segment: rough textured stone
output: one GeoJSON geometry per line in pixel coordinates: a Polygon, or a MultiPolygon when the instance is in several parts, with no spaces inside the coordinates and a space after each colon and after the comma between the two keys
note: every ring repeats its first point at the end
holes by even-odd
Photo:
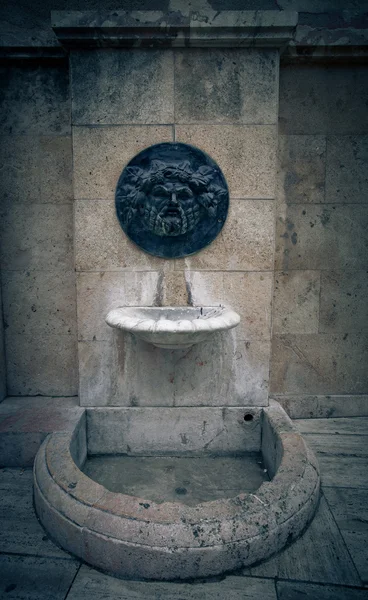
{"type": "Polygon", "coordinates": [[[287,136],[279,136],[278,157],[279,162],[277,180],[277,198],[279,202],[286,202],[287,204],[300,203],[319,203],[324,201],[324,197],[326,162],[326,140],[325,136],[293,135],[287,136]]]}
{"type": "Polygon", "coordinates": [[[350,134],[360,134],[368,132],[368,117],[366,106],[368,99],[368,74],[365,66],[351,64],[345,67],[338,65],[288,65],[283,67],[280,72],[280,90],[279,121],[281,134],[304,134],[308,135],[321,134],[343,135],[350,134]]]}
{"type": "Polygon", "coordinates": [[[78,299],[78,337],[80,341],[91,340],[109,340],[113,334],[113,329],[106,324],[105,317],[110,310],[123,306],[150,306],[155,304],[158,289],[159,273],[155,272],[143,272],[139,273],[131,272],[122,273],[101,271],[101,272],[79,273],[77,277],[78,299]]]}
{"type": "Polygon", "coordinates": [[[363,417],[368,416],[368,395],[341,395],[337,396],[331,395],[324,396],[304,395],[272,395],[282,406],[291,418],[296,419],[330,418],[337,417],[352,417],[356,416],[363,417]]]}
{"type": "Polygon", "coordinates": [[[367,271],[355,271],[351,272],[321,272],[320,322],[319,329],[323,333],[342,332],[360,332],[368,330],[368,306],[367,302],[368,290],[368,280],[367,271]]]}
{"type": "Polygon", "coordinates": [[[72,142],[70,136],[41,136],[39,143],[39,159],[40,163],[39,167],[40,175],[40,202],[49,203],[65,203],[72,202],[73,197],[72,180],[72,142]]]}
{"type": "Polygon", "coordinates": [[[57,206],[50,204],[45,205],[37,204],[28,205],[15,204],[5,207],[1,226],[1,260],[3,269],[23,271],[24,270],[55,271],[70,270],[74,269],[73,244],[73,228],[72,224],[73,214],[72,206],[68,205],[57,206]]]}
{"type": "Polygon", "coordinates": [[[9,136],[1,136],[0,157],[1,163],[6,168],[2,168],[1,187],[1,194],[4,202],[40,202],[39,159],[39,139],[35,136],[9,136]]]}
{"type": "Polygon", "coordinates": [[[275,192],[275,166],[276,136],[275,127],[271,125],[248,126],[238,125],[179,125],[175,127],[176,141],[191,144],[198,147],[209,154],[218,164],[224,174],[228,184],[231,196],[237,198],[274,198],[275,192]]]}
{"type": "Polygon", "coordinates": [[[0,592],[3,597],[12,600],[22,600],[26,598],[30,600],[64,600],[79,567],[79,562],[70,560],[61,560],[50,558],[40,558],[19,556],[4,555],[0,557],[0,592]]]}
{"type": "Polygon", "coordinates": [[[73,131],[74,190],[75,199],[111,199],[115,197],[115,192],[119,177],[125,166],[136,154],[152,144],[173,141],[173,128],[168,126],[133,126],[95,128],[83,127],[75,127],[73,131]]]}
{"type": "Polygon", "coordinates": [[[367,388],[368,378],[366,366],[368,349],[367,336],[356,334],[345,336],[341,334],[309,334],[293,335],[276,335],[273,340],[271,359],[271,373],[270,388],[272,393],[347,394],[364,394],[367,388]]]}
{"type": "Polygon", "coordinates": [[[122,581],[94,570],[86,566],[82,566],[76,578],[69,596],[69,600],[101,600],[102,594],[108,593],[109,600],[119,600],[124,597],[136,600],[222,600],[225,596],[233,600],[276,600],[276,594],[273,582],[261,579],[255,579],[245,582],[239,577],[227,577],[224,581],[192,584],[188,583],[136,582],[122,581]]]}
{"type": "Polygon", "coordinates": [[[232,332],[214,335],[211,341],[198,344],[186,350],[162,350],[121,332],[115,332],[110,342],[79,342],[80,400],[82,406],[173,406],[203,406],[208,405],[210,398],[212,406],[233,405],[267,405],[267,397],[269,362],[269,341],[257,341],[237,342],[232,332]]]}
{"type": "Polygon", "coordinates": [[[40,66],[12,67],[2,67],[0,72],[2,83],[0,91],[0,104],[1,108],[0,125],[0,133],[5,134],[16,134],[25,135],[40,134],[65,134],[70,133],[70,118],[68,70],[66,66],[54,67],[50,66],[44,67],[40,66]]]}
{"type": "Polygon", "coordinates": [[[273,310],[273,332],[277,334],[282,333],[318,333],[319,317],[320,272],[314,271],[291,271],[287,273],[277,272],[275,274],[273,310]]]}
{"type": "Polygon", "coordinates": [[[182,407],[179,411],[175,408],[143,408],[102,408],[87,410],[88,446],[90,454],[119,454],[146,455],[165,454],[194,455],[199,452],[224,454],[234,452],[256,452],[260,449],[261,423],[261,413],[259,409],[247,408],[182,407]],[[244,421],[244,413],[252,414],[254,420],[244,421]]]}
{"type": "Polygon", "coordinates": [[[278,76],[277,67],[278,55],[275,50],[216,49],[187,49],[175,52],[175,119],[177,123],[196,123],[201,122],[224,123],[275,124],[277,119],[277,110],[276,81],[278,76]]]}
{"type": "Polygon", "coordinates": [[[184,271],[180,271],[167,271],[161,278],[160,285],[156,286],[159,292],[156,296],[156,301],[157,301],[164,306],[187,306],[191,299],[188,293],[188,286],[184,271]]]}
{"type": "Polygon", "coordinates": [[[356,136],[329,136],[327,144],[326,187],[326,202],[337,203],[368,203],[368,178],[367,174],[368,164],[368,135],[358,135],[356,136]]]}
{"type": "Polygon", "coordinates": [[[325,270],[342,269],[358,270],[366,267],[368,255],[367,241],[368,235],[368,206],[346,205],[298,205],[294,205],[283,209],[279,214],[276,220],[276,269],[286,271],[290,269],[320,269],[325,270]]]}
{"type": "Polygon", "coordinates": [[[41,335],[12,334],[7,337],[6,341],[7,379],[9,395],[36,395],[73,396],[77,394],[77,370],[76,341],[73,335],[55,335],[46,337],[41,335]]]}
{"type": "Polygon", "coordinates": [[[174,89],[173,52],[158,50],[128,50],[106,49],[102,51],[85,52],[74,51],[71,55],[73,94],[73,107],[72,114],[73,124],[122,124],[126,123],[155,124],[173,123],[174,118],[174,102],[173,95],[174,89]]]}
{"type": "Polygon", "coordinates": [[[301,433],[311,434],[312,433],[325,435],[335,434],[337,430],[339,435],[348,435],[352,434],[357,435],[367,435],[368,417],[360,417],[358,418],[344,418],[341,422],[338,418],[320,419],[316,418],[310,419],[304,419],[296,421],[296,426],[301,433]]]}
{"type": "Polygon", "coordinates": [[[234,330],[238,340],[265,340],[270,339],[271,315],[272,274],[268,272],[262,273],[229,273],[223,272],[223,287],[224,291],[223,302],[229,305],[240,315],[241,319],[240,323],[234,330]]]}
{"type": "Polygon", "coordinates": [[[256,200],[238,201],[232,200],[228,216],[223,229],[220,234],[211,245],[196,255],[175,261],[175,268],[194,270],[249,271],[268,271],[272,269],[273,255],[273,233],[274,225],[273,221],[274,215],[273,202],[256,200]]]}
{"type": "MultiPolygon", "coordinates": [[[[0,403],[5,397],[7,392],[6,387],[6,371],[5,348],[5,340],[3,322],[3,318],[0,321],[0,403]]],[[[2,296],[1,287],[0,288],[0,314],[3,314],[2,300],[2,296]]]]}
{"type": "Polygon", "coordinates": [[[74,272],[26,271],[3,271],[2,276],[4,319],[7,329],[7,336],[14,334],[26,334],[38,336],[45,335],[76,335],[76,303],[75,276],[74,272]]]}
{"type": "Polygon", "coordinates": [[[139,271],[171,269],[174,264],[167,260],[152,256],[144,252],[131,242],[121,228],[116,215],[114,200],[96,200],[77,201],[75,207],[75,261],[77,271],[119,271],[130,270],[139,271]]]}

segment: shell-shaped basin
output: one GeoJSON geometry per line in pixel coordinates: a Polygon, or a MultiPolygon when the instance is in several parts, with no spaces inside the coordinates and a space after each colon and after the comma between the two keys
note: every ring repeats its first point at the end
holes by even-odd
{"type": "Polygon", "coordinates": [[[214,333],[230,329],[238,325],[240,318],[238,314],[230,308],[221,305],[219,306],[186,307],[122,307],[111,310],[107,315],[106,322],[112,327],[124,330],[133,334],[137,337],[160,348],[173,349],[185,349],[197,343],[205,341],[214,333]]]}

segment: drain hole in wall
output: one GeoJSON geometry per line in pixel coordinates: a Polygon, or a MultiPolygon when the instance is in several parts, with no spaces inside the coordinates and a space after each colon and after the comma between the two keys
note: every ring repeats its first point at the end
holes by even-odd
{"type": "Polygon", "coordinates": [[[248,413],[244,415],[244,421],[252,421],[254,417],[253,416],[252,414],[248,413]]]}

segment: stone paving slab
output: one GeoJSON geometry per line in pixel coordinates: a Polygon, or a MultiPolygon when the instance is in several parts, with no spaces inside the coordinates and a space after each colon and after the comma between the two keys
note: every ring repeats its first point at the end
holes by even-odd
{"type": "Polygon", "coordinates": [[[367,544],[368,536],[368,515],[367,490],[332,488],[326,488],[324,493],[331,511],[339,528],[360,576],[364,583],[368,584],[368,548],[367,544]]]}
{"type": "Polygon", "coordinates": [[[348,456],[329,456],[318,454],[318,460],[321,471],[321,480],[322,486],[335,487],[360,488],[368,488],[368,478],[367,459],[362,457],[348,456]]]}
{"type": "Polygon", "coordinates": [[[146,582],[124,581],[101,573],[83,565],[78,573],[67,600],[208,600],[248,600],[277,600],[274,582],[270,580],[254,578],[245,579],[241,577],[228,577],[222,581],[195,584],[179,583],[146,582]]]}
{"type": "Polygon", "coordinates": [[[336,433],[342,435],[347,435],[351,434],[356,435],[368,435],[368,417],[353,417],[349,418],[314,419],[307,419],[295,420],[294,422],[301,433],[332,434],[336,433]]]}
{"type": "Polygon", "coordinates": [[[307,584],[299,582],[278,582],[277,585],[278,600],[361,600],[368,600],[368,590],[360,589],[354,589],[346,587],[330,586],[331,585],[326,586],[311,584],[307,584]]]}
{"type": "Polygon", "coordinates": [[[310,581],[321,583],[346,584],[359,586],[361,583],[356,570],[347,550],[342,537],[324,498],[322,498],[315,517],[303,536],[286,549],[271,559],[260,565],[243,571],[244,575],[264,577],[275,577],[287,579],[310,581]]]}
{"type": "Polygon", "coordinates": [[[79,566],[79,562],[75,561],[18,556],[0,555],[0,600],[64,600],[65,597],[71,585],[79,566]]]}
{"type": "Polygon", "coordinates": [[[333,434],[329,435],[323,434],[304,434],[304,438],[313,450],[319,456],[323,454],[338,456],[345,456],[368,457],[368,449],[367,438],[362,435],[345,435],[333,434]]]}
{"type": "Polygon", "coordinates": [[[63,558],[72,560],[71,556],[52,543],[37,519],[34,511],[32,494],[33,474],[31,469],[24,470],[18,469],[0,469],[0,552],[29,555],[52,558],[63,558]]]}

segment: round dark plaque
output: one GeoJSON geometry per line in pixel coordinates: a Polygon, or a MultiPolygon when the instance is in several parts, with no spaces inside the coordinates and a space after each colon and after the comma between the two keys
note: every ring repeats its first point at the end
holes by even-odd
{"type": "Polygon", "coordinates": [[[153,255],[166,258],[182,257],[195,253],[213,241],[224,225],[228,211],[229,195],[226,181],[219,167],[207,154],[195,147],[181,143],[160,143],[145,149],[132,159],[123,171],[119,179],[116,192],[116,208],[119,221],[124,231],[132,241],[145,251],[153,255]]]}

